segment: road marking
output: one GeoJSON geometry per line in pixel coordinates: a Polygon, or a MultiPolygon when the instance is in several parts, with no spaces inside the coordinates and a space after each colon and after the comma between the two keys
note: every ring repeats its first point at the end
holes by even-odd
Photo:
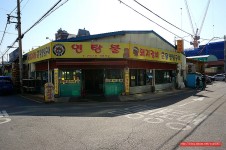
{"type": "MultiPolygon", "coordinates": [[[[186,112],[188,111],[179,110],[171,108],[155,108],[151,106],[139,105],[141,106],[130,107],[122,109],[118,109],[108,112],[109,114],[118,115],[131,119],[141,121],[143,121],[150,124],[164,124],[167,128],[175,130],[188,130],[196,126],[204,120],[207,116],[208,115],[194,113],[186,112]]],[[[191,101],[194,102],[196,101],[191,101]]]]}
{"type": "Polygon", "coordinates": [[[196,101],[200,101],[204,100],[204,97],[200,97],[192,100],[196,101]]]}
{"type": "Polygon", "coordinates": [[[166,126],[171,129],[176,130],[187,130],[191,129],[191,126],[190,126],[186,124],[177,122],[178,123],[171,122],[173,123],[169,122],[171,123],[167,123],[166,126]]]}
{"type": "Polygon", "coordinates": [[[6,123],[10,121],[12,120],[9,118],[0,118],[0,124],[6,123]]]}
{"type": "Polygon", "coordinates": [[[8,113],[4,110],[2,111],[0,111],[0,124],[6,123],[12,120],[10,119],[8,113]]]}
{"type": "Polygon", "coordinates": [[[178,107],[181,107],[189,104],[197,101],[203,101],[204,99],[204,97],[200,97],[198,98],[192,99],[192,101],[179,105],[178,107]]]}
{"type": "Polygon", "coordinates": [[[185,103],[181,105],[178,106],[181,107],[194,102],[196,101],[191,101],[186,103],[185,103]]]}

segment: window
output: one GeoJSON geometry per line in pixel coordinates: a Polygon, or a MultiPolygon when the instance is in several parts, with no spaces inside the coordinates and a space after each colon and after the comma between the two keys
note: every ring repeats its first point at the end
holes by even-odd
{"type": "Polygon", "coordinates": [[[36,74],[36,79],[46,81],[48,80],[48,72],[46,71],[37,71],[36,74]]]}
{"type": "Polygon", "coordinates": [[[61,80],[80,80],[81,74],[81,70],[63,70],[61,71],[59,76],[61,80]]]}
{"type": "Polygon", "coordinates": [[[123,71],[120,69],[107,69],[105,72],[105,78],[108,79],[123,79],[123,71]]]}
{"type": "Polygon", "coordinates": [[[131,87],[136,86],[141,86],[148,85],[152,84],[152,72],[151,70],[141,69],[131,69],[130,72],[130,85],[131,87]]]}
{"type": "Polygon", "coordinates": [[[170,70],[156,70],[155,73],[155,83],[158,84],[171,83],[172,81],[173,72],[170,70]]]}

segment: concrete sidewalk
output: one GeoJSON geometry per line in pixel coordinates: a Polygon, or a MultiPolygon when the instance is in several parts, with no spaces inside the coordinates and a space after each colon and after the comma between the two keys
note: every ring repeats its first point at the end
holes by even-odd
{"type": "Polygon", "coordinates": [[[160,99],[164,97],[172,96],[184,93],[193,92],[194,92],[194,89],[188,88],[184,88],[182,89],[175,89],[171,90],[159,91],[154,93],[150,92],[146,93],[137,94],[125,96],[119,96],[121,102],[122,101],[140,101],[151,100],[155,100],[160,99]]]}
{"type": "MultiPolygon", "coordinates": [[[[193,92],[196,90],[189,88],[185,88],[181,89],[176,89],[163,91],[159,91],[154,93],[151,92],[138,94],[129,95],[111,96],[100,96],[96,95],[78,98],[79,97],[65,97],[55,98],[55,102],[59,103],[66,102],[125,102],[138,101],[155,100],[170,96],[175,96],[179,94],[191,92],[193,92]]],[[[42,94],[23,94],[21,96],[27,99],[35,101],[42,103],[44,103],[44,95],[42,94]]]]}

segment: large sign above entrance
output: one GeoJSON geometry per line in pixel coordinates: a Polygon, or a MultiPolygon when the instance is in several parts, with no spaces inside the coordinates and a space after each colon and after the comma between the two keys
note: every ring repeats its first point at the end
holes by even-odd
{"type": "Polygon", "coordinates": [[[126,51],[128,51],[129,46],[128,44],[120,43],[103,43],[83,42],[78,42],[80,43],[74,42],[70,42],[58,43],[54,42],[52,46],[53,53],[52,58],[121,58],[128,56],[129,52],[126,51]],[[127,54],[123,54],[127,52],[127,54]]]}
{"type": "Polygon", "coordinates": [[[28,55],[27,60],[28,58],[28,63],[36,62],[48,59],[52,58],[51,57],[51,43],[47,43],[49,44],[46,44],[42,46],[41,46],[38,48],[29,52],[28,55]]]}
{"type": "Polygon", "coordinates": [[[137,59],[142,60],[162,62],[175,63],[180,63],[181,61],[181,53],[177,53],[172,51],[164,50],[162,50],[154,48],[147,47],[140,45],[128,43],[95,42],[51,42],[28,53],[28,63],[31,63],[40,61],[52,58],[56,58],[60,59],[61,58],[65,59],[69,58],[78,58],[82,59],[95,58],[114,58],[112,59],[116,58],[137,59]]]}
{"type": "Polygon", "coordinates": [[[176,63],[180,63],[182,58],[181,59],[181,54],[179,53],[174,52],[166,50],[162,50],[154,48],[147,47],[139,45],[131,44],[130,47],[130,58],[137,59],[146,60],[162,62],[176,63]]]}

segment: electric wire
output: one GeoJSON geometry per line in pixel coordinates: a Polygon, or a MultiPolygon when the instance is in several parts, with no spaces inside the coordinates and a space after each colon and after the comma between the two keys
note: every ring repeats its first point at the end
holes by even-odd
{"type": "MultiPolygon", "coordinates": [[[[6,32],[4,33],[8,34],[17,35],[16,33],[6,32]]],[[[4,32],[5,31],[0,31],[0,32],[4,32]]]]}
{"type": "Polygon", "coordinates": [[[207,45],[212,41],[215,40],[224,39],[220,37],[214,37],[210,39],[203,47],[198,53],[198,55],[200,55],[206,46],[207,45]]]}
{"type": "Polygon", "coordinates": [[[170,22],[160,16],[148,8],[146,7],[142,4],[136,0],[134,0],[135,2],[147,10],[153,14],[167,23],[181,31],[192,36],[192,34],[187,32],[188,31],[183,30],[180,28],[176,26],[170,22]]]}
{"type": "MultiPolygon", "coordinates": [[[[163,29],[176,36],[180,38],[182,38],[182,37],[176,34],[162,26],[149,18],[135,9],[125,3],[121,0],[118,0],[118,1],[126,6],[134,11],[142,16],[150,21],[163,29]]],[[[189,43],[190,42],[184,39],[184,41],[185,41],[189,43]]]]}
{"type": "Polygon", "coordinates": [[[22,34],[22,37],[34,27],[43,20],[46,16],[47,14],[48,16],[48,12],[49,13],[63,0],[60,0],[50,8],[41,18],[37,21],[29,28],[22,34]]]}
{"type": "MultiPolygon", "coordinates": [[[[65,0],[65,2],[63,2],[63,4],[59,5],[61,6],[56,7],[62,0],[60,0],[52,6],[41,18],[37,21],[29,28],[21,35],[21,37],[22,39],[27,32],[28,32],[39,23],[42,21],[53,12],[64,4],[69,1],[70,0],[65,0]]],[[[17,39],[11,44],[12,45],[8,47],[3,54],[4,56],[10,48],[11,46],[12,48],[17,41],[18,41],[19,37],[17,37],[17,39]]]]}
{"type": "MultiPolygon", "coordinates": [[[[8,14],[10,15],[18,8],[16,7],[8,14]]],[[[21,0],[20,2],[21,4],[23,0],[21,0]]]]}
{"type": "Polygon", "coordinates": [[[27,0],[27,1],[23,7],[22,7],[21,11],[23,11],[23,10],[26,6],[30,0],[27,0]]]}
{"type": "MultiPolygon", "coordinates": [[[[0,47],[4,39],[7,27],[8,26],[8,22],[6,22],[5,28],[3,34],[0,44],[0,47]]],[[[16,6],[8,15],[11,15],[17,8],[16,6]]],[[[23,1],[24,0],[21,0],[20,3],[23,1]]],[[[3,54],[2,51],[1,52],[0,50],[1,54],[3,54]]]]}
{"type": "MultiPolygon", "coordinates": [[[[70,0],[64,0],[66,1],[62,2],[62,4],[61,4],[50,12],[50,13],[45,16],[45,18],[55,11],[62,6],[67,2],[70,0]]],[[[44,19],[44,18],[43,17],[43,19],[44,19]]]]}

